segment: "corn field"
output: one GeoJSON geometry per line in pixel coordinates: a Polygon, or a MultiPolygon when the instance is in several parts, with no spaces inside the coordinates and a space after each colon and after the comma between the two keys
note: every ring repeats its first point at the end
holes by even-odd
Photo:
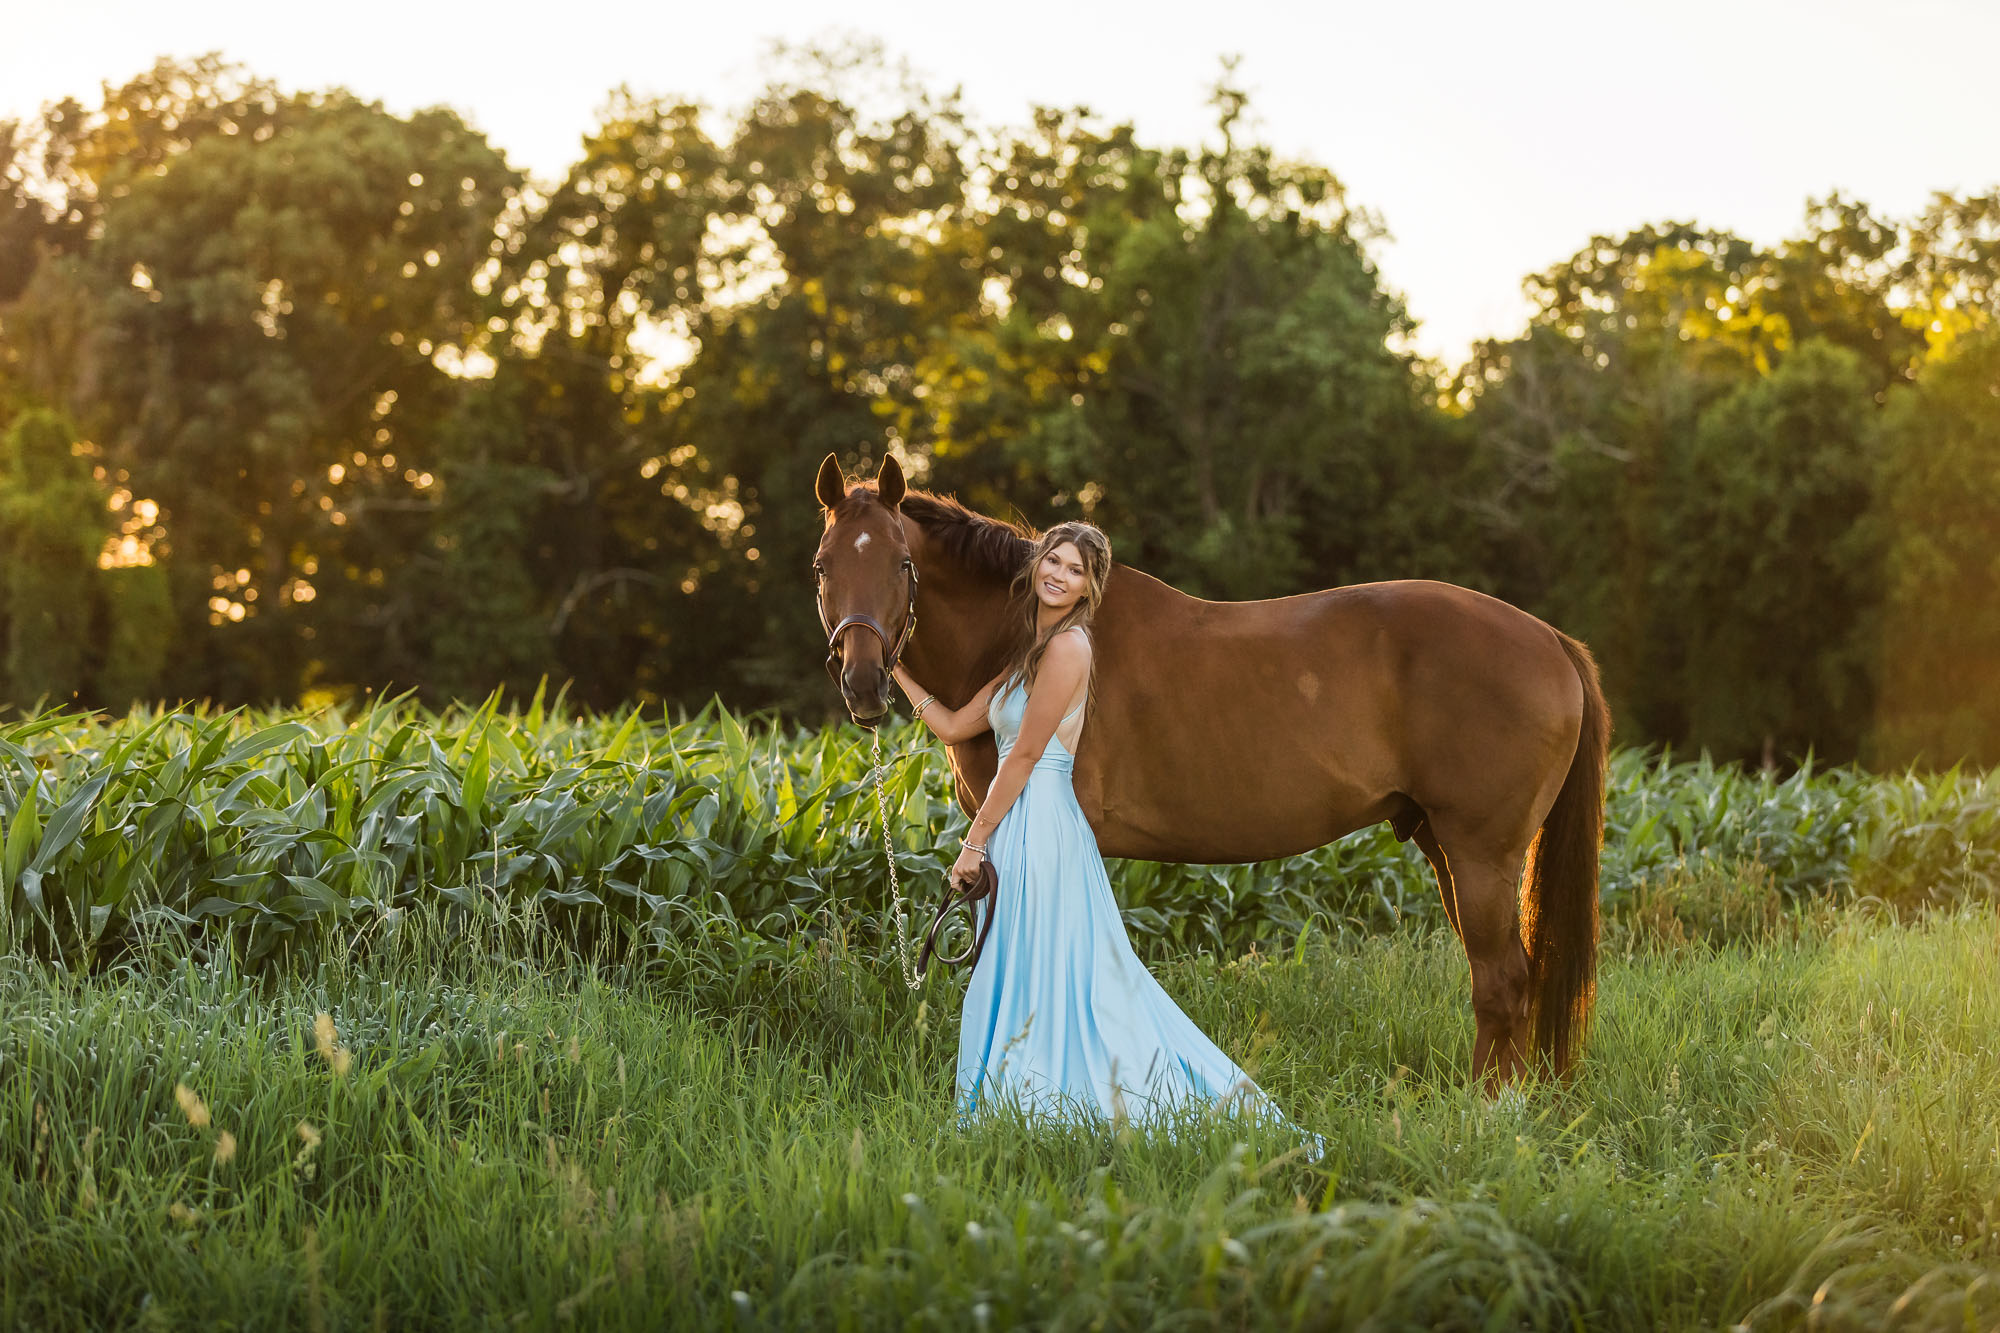
{"type": "MultiPolygon", "coordinates": [[[[678,719],[629,710],[580,718],[540,694],[524,709],[485,704],[432,713],[403,698],[319,711],[136,711],[123,718],[48,713],[0,725],[0,869],[8,944],[74,966],[109,957],[142,932],[165,932],[254,964],[318,932],[389,931],[411,906],[535,914],[577,944],[634,947],[668,957],[695,944],[754,956],[836,933],[865,950],[881,950],[888,884],[866,732],[845,725],[811,732],[775,719],[736,717],[716,703],[678,719]]],[[[1783,901],[1870,896],[1903,906],[1992,898],[2000,863],[2000,817],[1993,778],[1973,772],[1877,776],[1850,769],[1804,770],[1782,779],[1630,749],[1613,756],[1601,884],[1605,909],[1615,913],[1661,880],[1711,868],[1761,878],[1783,901]]],[[[1290,860],[1221,867],[1114,861],[1111,874],[1136,944],[1150,956],[1288,948],[1309,932],[1368,935],[1443,919],[1428,866],[1382,824],[1290,860]]],[[[900,868],[919,905],[935,897],[963,819],[942,750],[922,729],[902,722],[884,729],[885,782],[900,868]]]]}

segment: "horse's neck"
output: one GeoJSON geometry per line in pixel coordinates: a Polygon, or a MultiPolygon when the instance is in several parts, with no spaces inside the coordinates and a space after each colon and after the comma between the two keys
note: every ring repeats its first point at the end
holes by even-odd
{"type": "Polygon", "coordinates": [[[935,546],[924,542],[919,525],[905,520],[913,556],[917,563],[922,602],[919,624],[906,653],[911,674],[952,707],[961,707],[991,679],[1004,634],[1004,615],[1008,593],[1007,587],[964,569],[935,546]]]}
{"type": "Polygon", "coordinates": [[[968,603],[940,613],[939,608],[927,607],[908,650],[911,674],[955,708],[964,706],[992,677],[998,666],[999,637],[993,631],[1004,611],[1004,601],[968,603]]]}

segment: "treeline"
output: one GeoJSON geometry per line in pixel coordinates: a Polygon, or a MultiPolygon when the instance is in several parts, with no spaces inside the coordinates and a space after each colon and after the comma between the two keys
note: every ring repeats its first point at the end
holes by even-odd
{"type": "Polygon", "coordinates": [[[1408,352],[1409,315],[1368,258],[1379,228],[1326,167],[1283,160],[1246,132],[1245,99],[1224,75],[1207,145],[1164,149],[1075,109],[994,128],[874,60],[805,54],[729,117],[617,91],[563,181],[536,185],[449,110],[398,117],[343,92],[288,93],[216,59],[162,64],[90,106],[66,100],[0,136],[0,700],[110,706],[159,697],[263,702],[413,685],[435,700],[567,678],[579,703],[655,698],[831,714],[806,566],[818,534],[811,476],[829,449],[859,469],[896,450],[921,484],[1039,524],[1085,515],[1110,531],[1120,558],[1206,597],[1260,597],[1383,577],[1437,577],[1494,592],[1589,640],[1603,662],[1622,741],[1661,741],[1731,757],[2000,762],[2000,194],[1946,197],[1901,220],[1840,197],[1810,204],[1797,237],[1771,248],[1682,223],[1597,239],[1530,283],[1531,327],[1449,374],[1408,352]]]}

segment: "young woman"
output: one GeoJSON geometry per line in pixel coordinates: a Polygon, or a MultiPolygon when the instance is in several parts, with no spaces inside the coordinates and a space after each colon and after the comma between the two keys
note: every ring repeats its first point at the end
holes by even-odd
{"type": "Polygon", "coordinates": [[[1282,1119],[1253,1081],[1190,1021],[1144,967],[1129,943],[1093,834],[1072,789],[1073,758],[1090,703],[1095,658],[1088,628],[1113,565],[1108,539],[1089,523],[1066,521],[1040,536],[1013,588],[1025,622],[1015,660],[958,711],[942,707],[899,665],[894,674],[925,724],[950,744],[993,729],[1001,762],[951,873],[955,881],[970,878],[989,857],[1000,876],[996,916],[965,995],[956,1078],[959,1108],[967,1117],[994,1101],[1065,1118],[1151,1120],[1191,1102],[1249,1108],[1257,1114],[1282,1119]]]}

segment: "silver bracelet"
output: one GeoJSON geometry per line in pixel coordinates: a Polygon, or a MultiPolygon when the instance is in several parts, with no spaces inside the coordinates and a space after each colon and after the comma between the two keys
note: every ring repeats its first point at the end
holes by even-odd
{"type": "Polygon", "coordinates": [[[937,696],[933,693],[926,696],[924,700],[915,705],[913,712],[913,718],[920,719],[923,711],[930,704],[935,701],[937,696]]]}
{"type": "Polygon", "coordinates": [[[962,845],[966,848],[979,853],[983,859],[987,858],[987,850],[985,846],[972,844],[969,837],[962,839],[962,845]]]}

